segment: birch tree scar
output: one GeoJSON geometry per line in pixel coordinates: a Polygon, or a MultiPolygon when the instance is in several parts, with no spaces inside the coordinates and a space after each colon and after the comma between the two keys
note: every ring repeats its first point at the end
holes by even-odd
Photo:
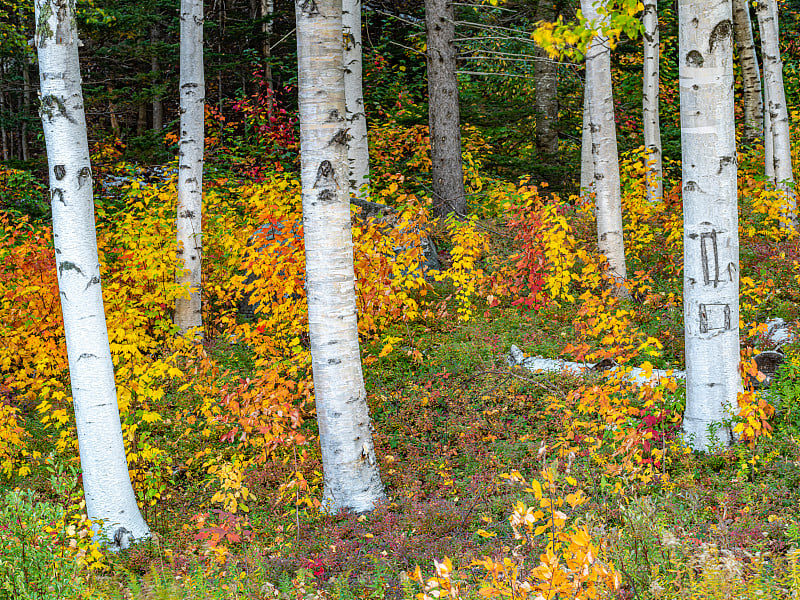
{"type": "Polygon", "coordinates": [[[730,304],[713,303],[711,304],[699,304],[700,333],[707,333],[713,331],[725,331],[730,330],[731,324],[730,304]]]}
{"type": "Polygon", "coordinates": [[[715,288],[721,281],[719,277],[719,259],[717,239],[717,231],[712,229],[712,232],[701,233],[700,238],[701,262],[703,270],[703,279],[705,285],[713,284],[715,288]]]}
{"type": "Polygon", "coordinates": [[[316,188],[320,186],[327,187],[335,184],[335,172],[332,163],[328,160],[323,160],[318,167],[317,176],[313,187],[316,188]]]}
{"type": "Polygon", "coordinates": [[[65,177],[66,173],[66,169],[64,165],[54,165],[54,173],[55,179],[59,181],[63,179],[65,177]]]}

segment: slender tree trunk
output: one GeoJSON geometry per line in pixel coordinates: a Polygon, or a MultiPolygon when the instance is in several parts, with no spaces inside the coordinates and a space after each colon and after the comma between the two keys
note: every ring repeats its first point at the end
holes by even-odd
{"type": "Polygon", "coordinates": [[[589,95],[585,84],[584,93],[582,128],[581,155],[581,179],[580,188],[581,194],[590,194],[594,192],[594,163],[592,151],[592,138],[589,109],[589,95]]]}
{"type": "Polygon", "coordinates": [[[10,145],[9,134],[5,124],[5,113],[7,112],[6,103],[6,95],[2,85],[1,85],[5,78],[5,65],[4,61],[0,60],[0,137],[2,141],[2,157],[4,161],[8,161],[10,158],[10,145]]]}
{"type": "Polygon", "coordinates": [[[733,35],[731,0],[679,0],[679,42],[680,94],[684,223],[684,306],[687,395],[683,429],[694,449],[708,449],[713,445],[712,431],[715,427],[717,443],[728,444],[732,441],[731,432],[722,429],[722,422],[737,405],[737,395],[741,387],[739,371],[739,251],[737,205],[737,154],[735,136],[733,82],[733,35]]]}
{"type": "MultiPolygon", "coordinates": [[[[588,97],[589,125],[592,141],[592,152],[599,250],[607,258],[609,274],[614,278],[621,293],[621,286],[627,278],[623,231],[619,169],[610,64],[610,51],[607,38],[599,33],[591,42],[586,55],[586,83],[585,92],[588,97]]],[[[591,0],[581,0],[582,10],[587,19],[600,23],[598,8],[591,0]]]]}
{"type": "Polygon", "coordinates": [[[301,134],[301,172],[306,260],[306,278],[313,375],[324,476],[324,509],[330,512],[345,509],[362,512],[371,510],[384,494],[374,450],[359,350],[349,199],[347,153],[347,134],[342,43],[341,0],[296,0],[299,105],[301,134]]]}
{"type": "MultiPolygon", "coordinates": [[[[109,111],[109,124],[113,134],[116,138],[121,140],[122,138],[121,126],[116,113],[116,105],[113,100],[109,99],[108,107],[109,111]]],[[[114,90],[112,86],[106,86],[110,97],[113,97],[114,90]]]]}
{"type": "Polygon", "coordinates": [[[184,335],[191,330],[194,337],[202,338],[201,274],[202,254],[202,209],[205,87],[203,57],[203,0],[181,0],[180,29],[180,130],[177,223],[178,269],[177,282],[187,288],[187,297],[176,298],[175,321],[184,335]]]}
{"type": "Polygon", "coordinates": [[[35,4],[36,44],[39,60],[41,95],[41,114],[48,159],[56,266],[60,294],[87,513],[89,518],[102,523],[103,535],[112,548],[124,548],[131,542],[149,538],[149,530],[138,509],[129,476],[118,409],[113,367],[102,300],[100,264],[97,249],[92,188],[92,178],[78,59],[78,40],[72,3],[62,3],[51,0],[37,0],[35,4]]]}
{"type": "Polygon", "coordinates": [[[23,119],[21,131],[21,139],[22,159],[27,162],[30,158],[30,154],[28,136],[28,122],[31,112],[31,84],[29,64],[27,54],[23,60],[22,64],[23,82],[23,119]]]}
{"type": "Polygon", "coordinates": [[[733,13],[734,31],[743,81],[744,97],[744,135],[745,143],[752,144],[762,139],[763,129],[763,108],[761,94],[761,77],[755,47],[749,9],[747,0],[733,0],[733,13]]]}
{"type": "Polygon", "coordinates": [[[260,4],[261,16],[263,20],[262,27],[262,33],[264,37],[262,45],[262,58],[264,66],[264,77],[267,87],[267,92],[268,96],[267,100],[268,118],[270,125],[272,125],[274,114],[274,85],[271,61],[271,41],[273,30],[274,0],[260,0],[260,4]]]}
{"type": "Polygon", "coordinates": [[[777,187],[785,197],[784,215],[787,220],[786,227],[793,228],[797,217],[796,198],[794,188],[791,154],[789,119],[785,96],[783,77],[783,68],[779,44],[779,26],[776,0],[760,0],[756,5],[756,13],[758,18],[762,44],[762,54],[769,121],[771,132],[774,176],[777,187]]]}
{"type": "Polygon", "coordinates": [[[650,203],[657,202],[663,199],[662,142],[661,144],[659,103],[660,91],[660,43],[657,0],[645,0],[643,17],[644,33],[643,121],[644,127],[644,143],[646,151],[647,198],[650,203]]]}
{"type": "MultiPolygon", "coordinates": [[[[161,37],[160,29],[158,25],[151,26],[151,44],[153,47],[153,53],[151,57],[151,72],[155,86],[159,77],[160,69],[157,53],[157,47],[161,37]]],[[[156,92],[153,97],[152,104],[152,129],[155,131],[161,131],[163,128],[163,103],[160,95],[156,92]]]]}
{"type": "MultiPolygon", "coordinates": [[[[763,110],[764,136],[765,166],[765,177],[774,185],[776,182],[775,175],[774,152],[774,139],[770,116],[770,110],[763,110]]],[[[764,105],[768,107],[769,105],[768,87],[765,85],[763,89],[764,105]]]]}
{"type": "MultiPolygon", "coordinates": [[[[558,88],[557,65],[542,48],[536,46],[534,53],[536,59],[534,65],[534,75],[536,110],[536,143],[539,153],[551,157],[558,153],[558,101],[557,94],[558,88]]],[[[537,7],[536,17],[537,21],[554,21],[556,12],[553,0],[539,0],[537,7]]]]}
{"type": "Polygon", "coordinates": [[[455,33],[453,7],[450,0],[425,0],[425,7],[427,34],[427,67],[429,102],[429,124],[431,145],[434,215],[440,217],[453,213],[460,215],[466,215],[466,197],[464,185],[460,129],[460,115],[458,83],[456,73],[456,54],[454,42],[455,33]]]}
{"type": "Polygon", "coordinates": [[[137,123],[136,130],[138,136],[142,136],[147,128],[147,105],[143,102],[139,102],[137,109],[137,123]]]}
{"type": "Polygon", "coordinates": [[[352,196],[364,199],[369,195],[369,151],[367,125],[362,88],[362,52],[361,29],[361,0],[344,0],[342,13],[344,37],[344,72],[347,119],[349,130],[348,154],[350,191],[352,196]]]}

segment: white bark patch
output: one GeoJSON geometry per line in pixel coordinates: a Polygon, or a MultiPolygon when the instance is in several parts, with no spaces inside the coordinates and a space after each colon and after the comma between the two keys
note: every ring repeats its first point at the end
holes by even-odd
{"type": "Polygon", "coordinates": [[[203,0],[181,0],[180,27],[180,129],[177,214],[177,240],[178,270],[176,281],[187,289],[188,297],[177,297],[175,308],[175,321],[184,335],[191,330],[193,336],[202,337],[201,273],[202,263],[202,202],[204,146],[204,112],[205,90],[203,54],[203,0]]]}
{"type": "Polygon", "coordinates": [[[78,59],[77,36],[72,3],[52,0],[36,0],[35,6],[37,30],[35,38],[38,52],[42,101],[41,114],[50,171],[54,244],[59,285],[87,513],[90,519],[102,522],[104,539],[113,548],[118,549],[131,541],[149,538],[149,528],[141,517],[130,481],[119,417],[112,359],[110,352],[101,289],[101,276],[97,248],[90,162],[78,59]]]}
{"type": "Polygon", "coordinates": [[[730,434],[719,427],[722,421],[733,414],[741,386],[739,371],[739,256],[737,202],[737,169],[733,99],[732,17],[730,0],[718,0],[700,5],[690,0],[679,0],[679,52],[684,224],[684,310],[687,375],[687,399],[683,427],[690,444],[697,449],[707,449],[712,443],[711,429],[720,428],[715,435],[725,444],[733,442],[730,434]]]}
{"type": "Polygon", "coordinates": [[[341,3],[334,0],[297,0],[298,87],[301,131],[301,170],[304,236],[306,253],[306,277],[313,374],[324,476],[324,509],[333,512],[344,509],[360,512],[369,511],[385,497],[375,457],[359,350],[351,231],[346,134],[344,78],[342,52],[341,3]]]}

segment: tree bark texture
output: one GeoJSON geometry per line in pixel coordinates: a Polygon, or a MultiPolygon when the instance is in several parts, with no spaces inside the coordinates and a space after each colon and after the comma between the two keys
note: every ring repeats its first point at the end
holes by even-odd
{"type": "Polygon", "coordinates": [[[344,37],[344,73],[347,122],[349,127],[348,159],[349,167],[349,183],[352,196],[364,199],[368,196],[369,176],[369,150],[367,125],[362,88],[363,56],[361,29],[361,0],[344,0],[342,13],[344,37]]]}
{"type": "MultiPolygon", "coordinates": [[[[539,153],[551,156],[557,154],[559,141],[558,136],[558,69],[556,62],[550,58],[545,50],[537,46],[535,48],[534,76],[536,111],[536,143],[539,153]]],[[[536,16],[536,21],[554,21],[556,13],[554,0],[539,0],[537,7],[536,16]]]]}
{"type": "Polygon", "coordinates": [[[580,194],[591,194],[594,190],[593,186],[594,180],[594,164],[592,152],[592,137],[589,112],[589,96],[585,84],[584,88],[581,151],[580,194]]]}
{"type": "Polygon", "coordinates": [[[324,509],[330,512],[345,509],[362,512],[371,510],[384,494],[374,450],[359,350],[348,179],[347,136],[342,39],[341,0],[296,0],[303,221],[306,258],[306,278],[313,375],[324,476],[324,509]]]}
{"type": "Polygon", "coordinates": [[[466,215],[466,197],[464,183],[460,129],[460,115],[458,83],[456,73],[456,53],[454,41],[455,33],[453,8],[450,0],[425,0],[425,8],[427,36],[427,66],[429,105],[429,124],[431,145],[433,201],[434,216],[441,217],[453,213],[460,216],[466,215]]]}
{"type": "Polygon", "coordinates": [[[722,427],[722,423],[737,406],[737,395],[741,387],[739,371],[739,254],[737,200],[737,158],[734,113],[733,32],[731,0],[679,0],[679,61],[684,227],[684,306],[687,388],[683,430],[694,449],[709,449],[715,440],[726,445],[732,442],[731,433],[722,427]]]}
{"type": "Polygon", "coordinates": [[[78,59],[78,42],[73,3],[54,0],[37,0],[35,4],[36,44],[39,59],[41,98],[41,114],[48,160],[56,266],[61,302],[87,513],[91,519],[102,523],[102,534],[113,549],[125,548],[131,541],[149,538],[149,529],[140,514],[130,480],[119,416],[115,383],[102,297],[100,267],[97,248],[92,187],[92,177],[78,59]]]}
{"type": "Polygon", "coordinates": [[[644,28],[643,39],[644,43],[643,88],[643,119],[647,185],[647,199],[650,203],[661,201],[663,197],[662,146],[660,131],[660,114],[659,109],[660,87],[660,40],[657,4],[657,0],[645,0],[644,4],[643,23],[644,28]]]}
{"type": "MultiPolygon", "coordinates": [[[[586,80],[585,93],[588,99],[588,110],[594,177],[593,185],[596,199],[596,212],[599,250],[607,259],[609,273],[619,285],[627,278],[623,233],[619,168],[610,63],[611,54],[607,38],[599,32],[591,42],[586,55],[586,80]]],[[[581,0],[582,11],[586,18],[599,24],[600,18],[596,5],[590,0],[581,0]]]]}
{"type": "Polygon", "coordinates": [[[733,0],[733,11],[734,33],[743,80],[744,98],[744,139],[747,144],[754,144],[763,138],[763,109],[761,91],[761,79],[754,41],[749,8],[747,0],[733,0]]]}
{"type": "Polygon", "coordinates": [[[764,76],[772,146],[772,160],[774,177],[777,187],[784,195],[784,216],[788,220],[787,227],[793,227],[797,217],[796,200],[792,167],[789,119],[785,96],[783,77],[783,67],[779,44],[779,26],[776,0],[761,0],[755,5],[761,35],[764,76]]]}
{"type": "Polygon", "coordinates": [[[268,119],[271,126],[274,115],[274,85],[271,61],[271,41],[273,30],[274,0],[260,0],[260,6],[261,18],[263,19],[262,26],[263,43],[262,46],[262,58],[264,66],[264,79],[267,85],[267,97],[268,119]]]}
{"type": "Polygon", "coordinates": [[[177,253],[178,259],[177,282],[186,288],[188,296],[176,298],[175,321],[184,335],[191,330],[194,336],[202,337],[201,273],[202,257],[202,200],[203,178],[205,86],[203,56],[203,0],[181,0],[180,29],[180,126],[177,217],[177,253]]]}

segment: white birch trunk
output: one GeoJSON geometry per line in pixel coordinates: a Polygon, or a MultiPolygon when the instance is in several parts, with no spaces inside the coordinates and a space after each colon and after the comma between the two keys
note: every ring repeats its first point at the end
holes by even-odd
{"type": "Polygon", "coordinates": [[[660,43],[657,0],[645,0],[643,18],[644,31],[643,36],[644,43],[643,90],[643,118],[647,184],[647,200],[652,203],[661,201],[663,196],[662,147],[660,131],[659,101],[660,93],[660,43]]]}
{"type": "MultiPolygon", "coordinates": [[[[598,33],[591,42],[586,55],[586,81],[585,92],[588,98],[589,127],[592,141],[591,146],[594,176],[593,184],[596,201],[596,212],[599,250],[607,258],[609,275],[613,276],[619,289],[627,278],[624,246],[619,169],[610,64],[610,48],[606,37],[598,33]]],[[[598,25],[601,21],[597,8],[591,0],[580,0],[584,16],[598,25]]],[[[602,6],[606,0],[596,3],[602,6]]]]}
{"type": "Polygon", "coordinates": [[[369,154],[367,124],[363,96],[362,82],[363,60],[361,28],[361,0],[344,0],[342,12],[344,39],[344,73],[347,122],[349,127],[348,157],[350,190],[353,197],[364,199],[368,197],[369,175],[369,154]]]}
{"type": "Polygon", "coordinates": [[[35,40],[39,59],[41,98],[41,115],[48,158],[55,255],[65,334],[87,513],[90,518],[97,521],[108,544],[115,549],[126,547],[131,541],[149,538],[149,530],[138,509],[129,476],[117,402],[113,365],[110,351],[101,290],[101,277],[96,238],[91,170],[78,59],[78,42],[73,3],[50,0],[36,0],[35,6],[37,29],[35,40]]]}
{"type": "Polygon", "coordinates": [[[205,91],[203,53],[203,0],[181,0],[180,15],[180,128],[177,215],[177,245],[178,265],[177,282],[186,288],[188,296],[176,298],[175,321],[182,333],[201,338],[203,334],[201,297],[202,233],[202,202],[204,135],[204,102],[205,91]]]}
{"type": "Polygon", "coordinates": [[[783,68],[779,44],[779,26],[776,0],[760,0],[756,5],[756,13],[758,18],[762,44],[762,54],[767,104],[766,110],[769,114],[769,123],[771,132],[773,173],[777,188],[784,194],[784,215],[788,221],[787,227],[793,227],[797,214],[792,167],[788,110],[786,104],[783,77],[783,68]]]}
{"type": "Polygon", "coordinates": [[[585,86],[584,93],[582,128],[581,153],[581,178],[580,187],[581,195],[587,195],[593,193],[594,171],[594,163],[592,155],[592,139],[588,106],[589,100],[588,93],[585,86]]]}
{"type": "Polygon", "coordinates": [[[313,375],[324,476],[324,509],[330,512],[345,509],[362,512],[371,510],[384,496],[372,439],[372,427],[367,406],[359,348],[350,220],[341,10],[341,0],[296,0],[298,64],[298,84],[301,136],[301,171],[306,259],[306,278],[313,375]]]}
{"type": "Polygon", "coordinates": [[[733,14],[735,39],[737,47],[742,75],[744,94],[744,137],[746,142],[750,144],[754,143],[763,137],[763,107],[761,95],[761,83],[760,72],[754,44],[752,26],[748,4],[748,0],[733,0],[733,14]]]}
{"type": "MultiPolygon", "coordinates": [[[[770,112],[768,108],[763,111],[764,134],[765,176],[772,184],[775,184],[774,155],[773,130],[771,125],[770,112]]],[[[769,105],[768,90],[766,84],[763,89],[764,103],[765,108],[769,105]]]]}
{"type": "Polygon", "coordinates": [[[723,420],[730,417],[737,404],[737,394],[741,387],[739,371],[739,255],[737,201],[737,155],[735,139],[733,60],[733,36],[731,0],[710,0],[700,3],[695,0],[679,0],[679,59],[684,225],[684,306],[687,388],[683,430],[694,449],[709,449],[714,441],[710,431],[716,427],[716,441],[726,445],[732,442],[731,432],[722,427],[723,420]]]}

